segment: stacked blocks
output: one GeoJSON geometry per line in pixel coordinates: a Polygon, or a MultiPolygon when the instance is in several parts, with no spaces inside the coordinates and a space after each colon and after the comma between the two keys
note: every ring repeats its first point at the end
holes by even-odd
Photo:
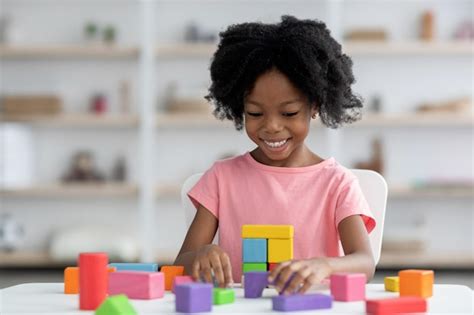
{"type": "Polygon", "coordinates": [[[138,314],[134,308],[133,308],[128,299],[125,295],[115,295],[117,296],[112,296],[106,299],[95,311],[95,315],[136,315],[138,314]]]}
{"type": "Polygon", "coordinates": [[[170,291],[172,290],[173,282],[174,278],[177,276],[182,276],[184,273],[184,267],[182,266],[162,266],[160,272],[164,273],[165,279],[165,290],[170,291]]]}
{"type": "Polygon", "coordinates": [[[177,276],[173,279],[172,288],[172,292],[175,293],[175,289],[176,285],[182,284],[185,283],[194,282],[193,278],[190,276],[177,276]]]}
{"type": "Polygon", "coordinates": [[[284,295],[276,296],[272,298],[273,310],[282,311],[314,310],[315,309],[328,309],[332,307],[332,297],[328,295],[320,294],[306,294],[304,295],[296,294],[294,295],[284,295]]]}
{"type": "Polygon", "coordinates": [[[431,270],[403,270],[399,272],[399,288],[400,296],[415,296],[424,298],[431,297],[433,294],[434,272],[431,270]]]}
{"type": "Polygon", "coordinates": [[[117,271],[139,271],[156,272],[158,269],[158,264],[154,263],[112,263],[108,265],[111,267],[115,267],[117,271]]]}
{"type": "Polygon", "coordinates": [[[399,292],[399,277],[385,277],[384,280],[384,286],[386,291],[395,292],[399,292]]]}
{"type": "Polygon", "coordinates": [[[242,245],[242,272],[257,271],[266,271],[270,270],[269,264],[274,264],[293,259],[293,243],[294,231],[293,226],[289,225],[242,225],[242,236],[243,240],[242,245]]]}
{"type": "Polygon", "coordinates": [[[110,274],[109,280],[108,291],[109,295],[124,294],[129,298],[134,299],[154,299],[163,297],[164,293],[164,274],[160,272],[127,271],[120,271],[110,274]]]}
{"type": "Polygon", "coordinates": [[[244,275],[244,298],[257,298],[261,297],[264,289],[268,284],[268,272],[261,272],[255,271],[257,272],[246,272],[244,275]]]}
{"type": "Polygon", "coordinates": [[[358,301],[365,300],[365,295],[366,275],[362,273],[335,273],[330,276],[330,287],[331,295],[333,296],[335,301],[358,301]]]}
{"type": "Polygon", "coordinates": [[[381,315],[387,314],[406,313],[423,313],[427,311],[427,304],[425,299],[418,297],[401,297],[397,298],[393,298],[374,300],[366,300],[366,311],[368,314],[381,315]]]}
{"type": "MultiPolygon", "coordinates": [[[[67,267],[64,271],[64,293],[67,294],[78,294],[79,292],[79,268],[77,267],[67,267]]],[[[107,272],[115,272],[117,268],[113,267],[109,267],[107,272]]]]}
{"type": "Polygon", "coordinates": [[[175,288],[175,296],[176,294],[175,302],[176,312],[190,313],[197,312],[209,312],[212,310],[213,298],[213,285],[206,283],[200,283],[195,282],[191,283],[187,283],[178,285],[175,288]]]}
{"type": "Polygon", "coordinates": [[[230,289],[218,288],[214,288],[213,291],[213,304],[216,305],[228,304],[233,303],[235,299],[235,295],[234,290],[230,289]]]}

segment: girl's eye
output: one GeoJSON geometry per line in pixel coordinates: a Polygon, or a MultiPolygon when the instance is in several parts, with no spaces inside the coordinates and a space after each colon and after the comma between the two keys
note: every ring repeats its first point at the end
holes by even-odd
{"type": "Polygon", "coordinates": [[[298,114],[298,110],[297,112],[293,112],[285,113],[282,115],[289,117],[294,116],[298,114]]]}
{"type": "Polygon", "coordinates": [[[251,112],[247,112],[247,114],[254,117],[258,117],[262,115],[261,113],[251,112]]]}

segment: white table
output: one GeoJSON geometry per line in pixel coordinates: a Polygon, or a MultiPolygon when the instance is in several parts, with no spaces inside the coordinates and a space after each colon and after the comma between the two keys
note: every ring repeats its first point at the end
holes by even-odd
{"type": "MultiPolygon", "coordinates": [[[[78,295],[63,295],[63,283],[28,283],[7,288],[0,291],[0,315],[52,314],[73,315],[80,315],[93,314],[93,311],[78,311],[78,295]]],[[[466,286],[454,285],[434,285],[434,296],[428,299],[428,309],[430,313],[461,314],[473,314],[473,291],[466,286]]],[[[262,313],[272,313],[272,305],[271,298],[277,292],[273,289],[265,289],[263,297],[258,299],[244,299],[242,287],[236,287],[236,301],[232,304],[213,306],[213,313],[251,314],[262,313]]],[[[130,300],[139,314],[175,314],[174,295],[167,292],[163,298],[154,300],[130,300]]],[[[365,314],[365,302],[334,302],[332,309],[326,310],[295,312],[294,314],[314,313],[365,314]]],[[[368,284],[366,291],[367,298],[375,298],[394,297],[399,294],[384,291],[383,284],[368,284]]],[[[324,288],[316,291],[328,294],[328,290],[324,288]]]]}

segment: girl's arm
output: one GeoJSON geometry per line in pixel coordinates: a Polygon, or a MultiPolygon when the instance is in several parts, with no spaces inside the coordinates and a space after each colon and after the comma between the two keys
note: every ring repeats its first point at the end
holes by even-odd
{"type": "Polygon", "coordinates": [[[368,235],[362,219],[360,215],[354,215],[346,218],[340,222],[338,228],[342,245],[344,250],[345,256],[341,257],[331,257],[315,258],[304,260],[289,261],[281,264],[270,273],[269,277],[269,281],[276,279],[275,284],[276,289],[280,292],[284,289],[284,293],[292,293],[296,291],[303,293],[307,291],[312,285],[319,283],[333,273],[338,272],[352,272],[365,273],[368,281],[373,277],[375,269],[375,264],[368,235]]]}
{"type": "Polygon", "coordinates": [[[211,212],[201,205],[200,205],[190,227],[174,264],[184,266],[186,274],[192,275],[195,280],[199,280],[202,275],[207,282],[213,282],[212,272],[214,274],[215,280],[220,286],[224,286],[232,282],[232,276],[230,260],[227,254],[220,249],[217,245],[213,245],[212,242],[218,227],[218,220],[211,212]]]}

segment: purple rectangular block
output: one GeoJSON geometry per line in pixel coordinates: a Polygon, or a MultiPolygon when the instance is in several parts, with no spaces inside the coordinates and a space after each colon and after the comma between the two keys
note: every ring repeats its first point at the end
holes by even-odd
{"type": "Polygon", "coordinates": [[[197,312],[208,312],[212,311],[213,297],[213,285],[206,283],[200,283],[195,282],[189,283],[180,284],[175,287],[175,300],[176,312],[190,313],[197,312]]]}
{"type": "Polygon", "coordinates": [[[328,309],[332,307],[332,297],[328,295],[320,294],[297,294],[293,295],[281,295],[272,297],[273,310],[282,311],[312,310],[317,309],[328,309]]]}
{"type": "Polygon", "coordinates": [[[248,272],[244,273],[244,298],[257,298],[261,297],[264,289],[268,284],[268,272],[260,272],[254,271],[256,272],[248,272]]]}

